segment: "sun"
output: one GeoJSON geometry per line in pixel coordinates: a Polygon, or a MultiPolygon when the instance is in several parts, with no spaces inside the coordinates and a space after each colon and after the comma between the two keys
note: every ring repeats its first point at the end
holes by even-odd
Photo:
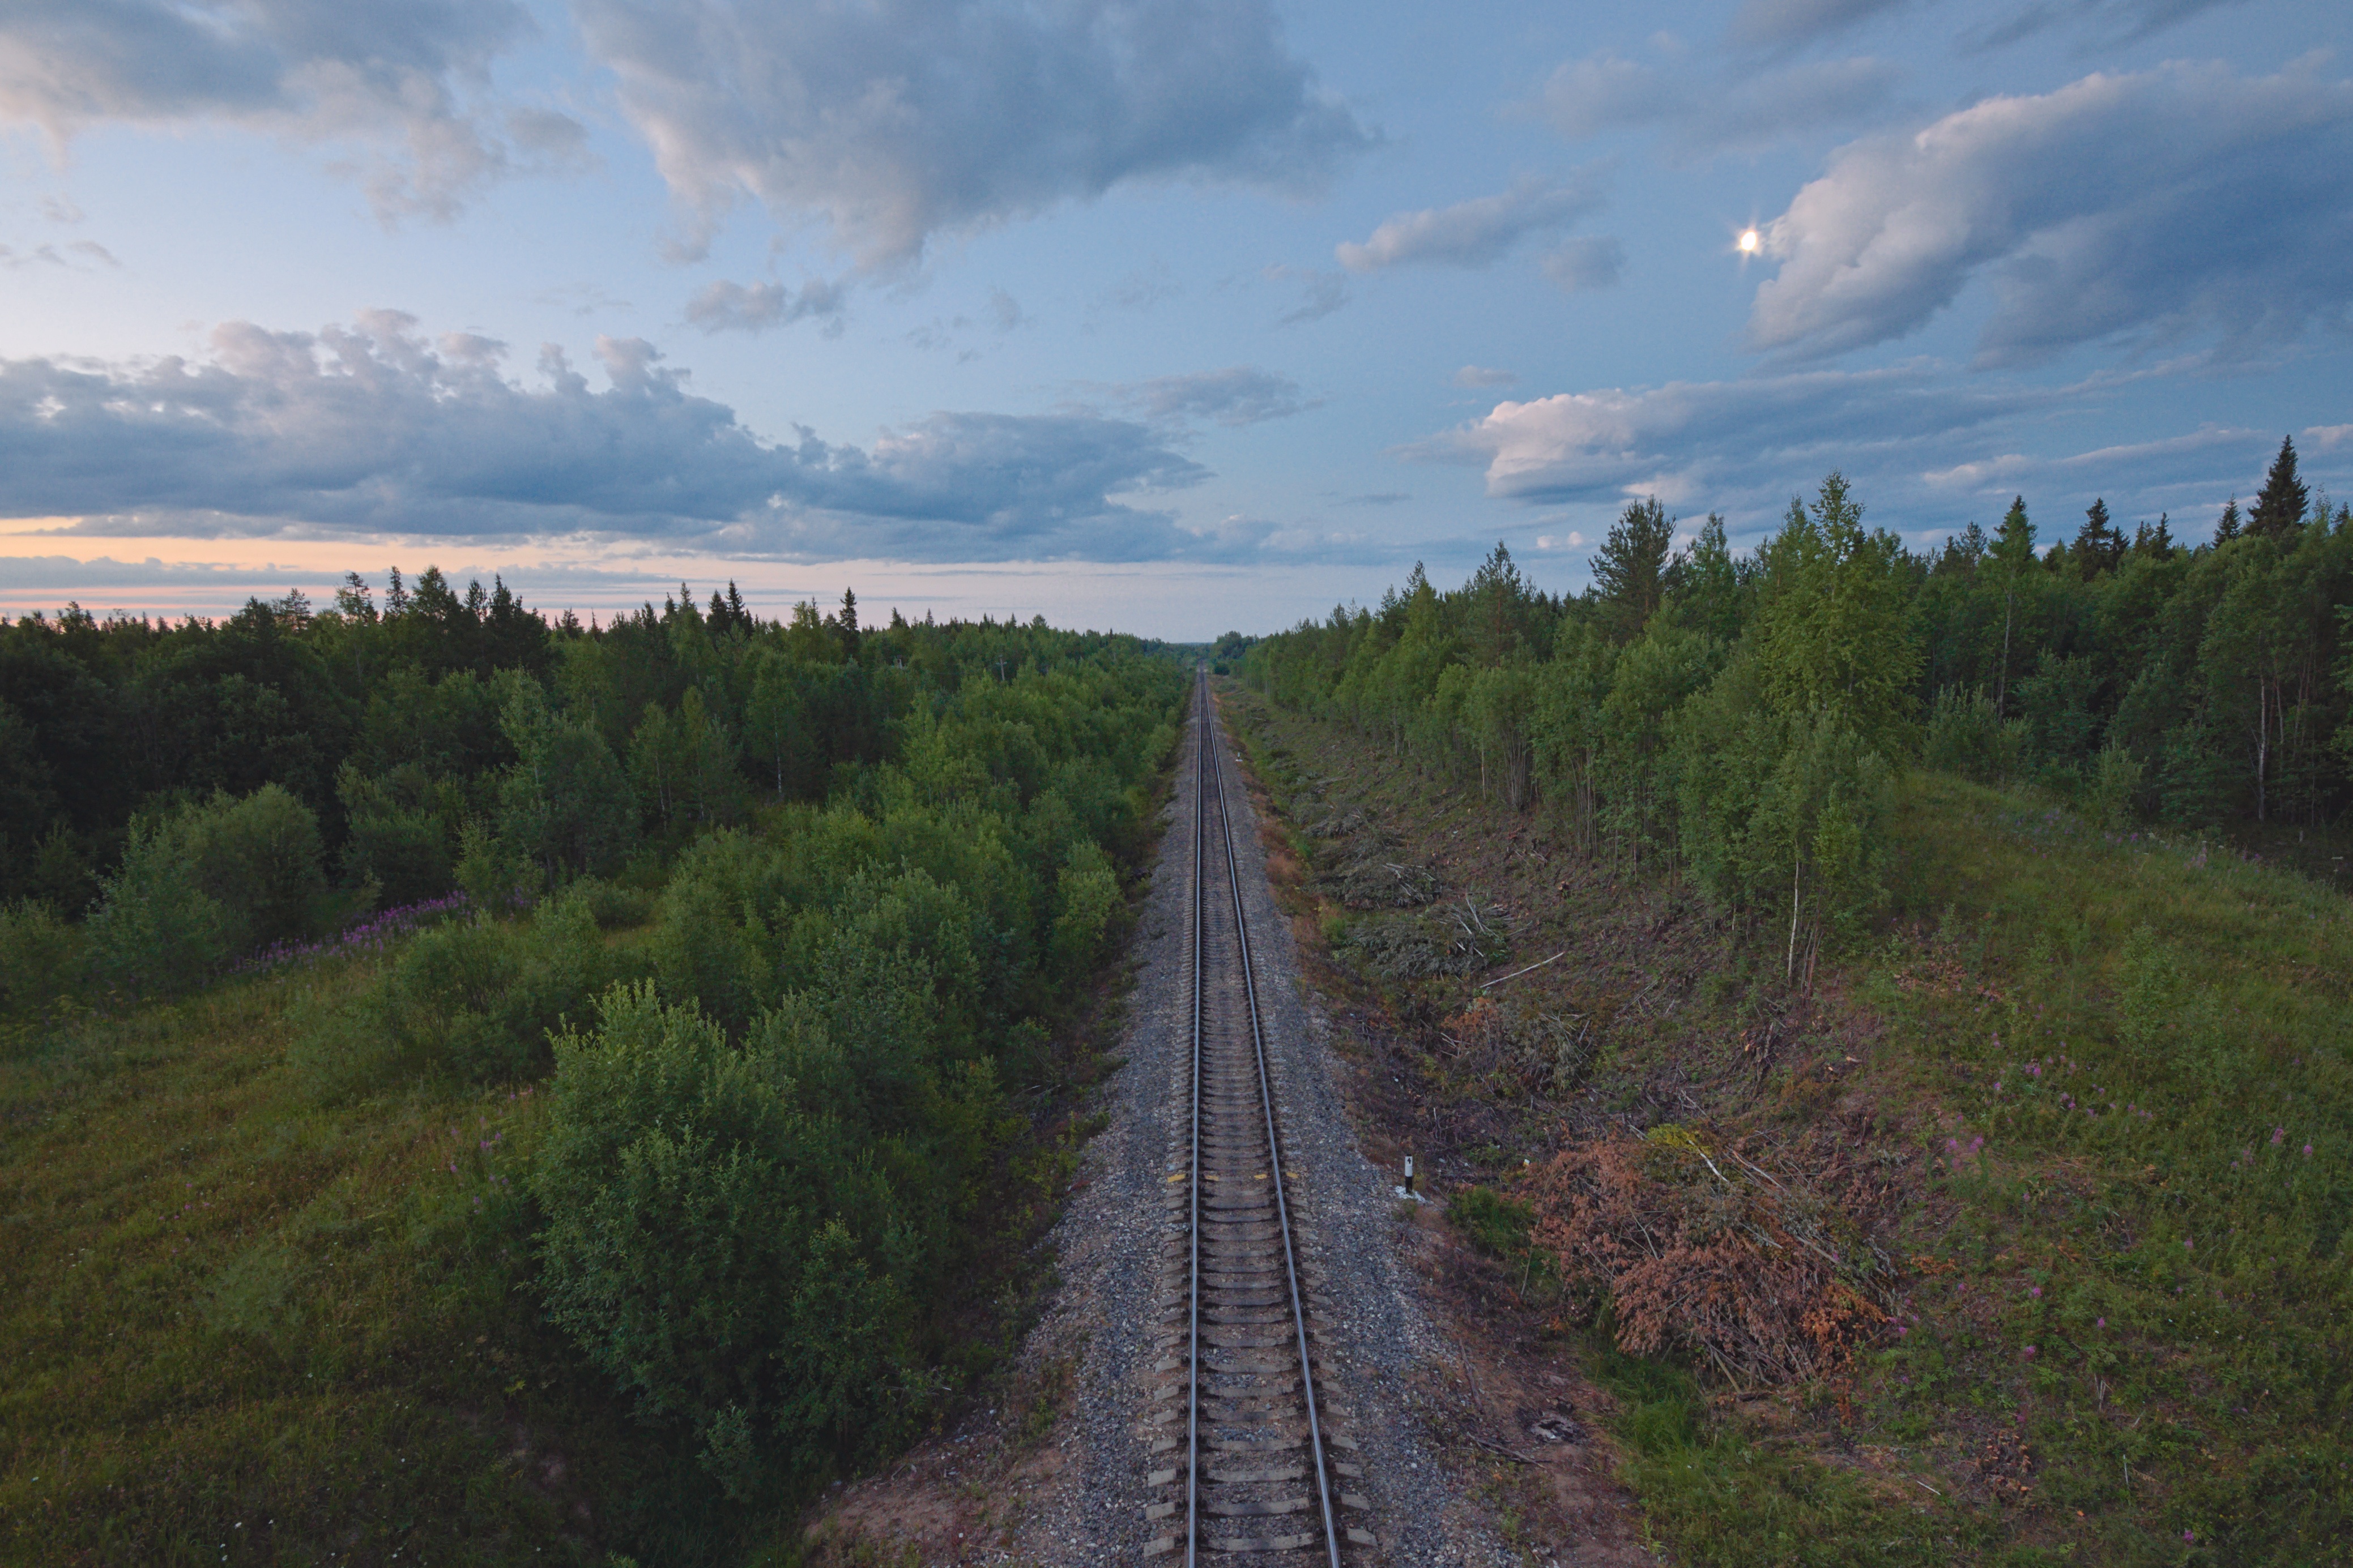
{"type": "Polygon", "coordinates": [[[1745,255],[1755,255],[1758,249],[1761,242],[1759,232],[1755,228],[1751,227],[1742,231],[1737,239],[1737,248],[1745,255]]]}

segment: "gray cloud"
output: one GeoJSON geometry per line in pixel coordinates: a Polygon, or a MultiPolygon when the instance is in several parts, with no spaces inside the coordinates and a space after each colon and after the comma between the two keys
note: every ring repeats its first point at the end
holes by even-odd
{"type": "Polygon", "coordinates": [[[1757,293],[1747,333],[1755,348],[1823,356],[1897,338],[1921,327],[1979,275],[1990,284],[1995,308],[1978,340],[1980,363],[2024,363],[2098,340],[2174,341],[2211,332],[2225,355],[2295,338],[2316,321],[2344,322],[2353,292],[2353,82],[2323,80],[2306,68],[2252,79],[2219,65],[2169,65],[2139,75],[2093,75],[2046,95],[1989,99],[1910,134],[1885,134],[1847,145],[1764,231],[1766,251],[1785,264],[1757,293]]]}
{"type": "Polygon", "coordinates": [[[813,317],[824,321],[828,335],[841,331],[846,289],[821,279],[812,279],[796,293],[773,281],[748,287],[726,280],[715,280],[695,290],[685,309],[686,320],[707,333],[733,331],[754,333],[813,317]]]}
{"type": "Polygon", "coordinates": [[[1277,325],[1302,324],[1321,319],[1341,310],[1349,300],[1345,273],[1278,265],[1266,268],[1264,277],[1271,281],[1296,281],[1302,285],[1303,300],[1298,306],[1278,319],[1277,325]]]}
{"type": "Polygon", "coordinates": [[[1525,176],[1506,191],[1443,207],[1396,214],[1380,224],[1364,243],[1344,242],[1335,247],[1335,258],[1347,269],[1359,273],[1411,264],[1479,268],[1493,263],[1525,237],[1564,228],[1605,205],[1599,172],[1588,170],[1565,182],[1525,176]]]}
{"type": "Polygon", "coordinates": [[[427,342],[406,315],[382,310],[312,335],[232,323],[215,332],[212,358],[90,367],[37,358],[0,363],[0,515],[80,515],[80,533],[271,534],[394,533],[493,539],[578,535],[661,540],[787,557],[883,556],[913,560],[1147,559],[1199,552],[1200,542],[1165,515],[1112,499],[1198,484],[1208,473],[1141,424],[1082,415],[1019,416],[948,411],[880,435],[868,447],[828,444],[803,427],[787,445],[762,442],[723,405],[691,395],[653,346],[638,339],[597,340],[607,389],[595,392],[556,348],[542,351],[538,387],[505,376],[503,344],[459,333],[427,342]]]}
{"type": "MultiPolygon", "coordinates": [[[[2064,432],[2094,423],[2118,384],[2109,375],[2060,387],[1955,376],[1942,364],[1917,363],[1862,372],[1820,370],[1734,381],[1600,389],[1499,404],[1484,417],[1402,453],[1410,458],[1482,465],[1489,495],[1537,507],[1588,506],[1604,514],[1630,498],[1654,494],[1686,515],[1716,508],[1751,531],[1767,526],[1792,493],[1809,489],[1834,467],[1854,480],[1880,522],[1916,537],[1921,531],[1991,520],[2012,494],[2023,491],[2038,518],[2071,517],[2098,494],[2121,516],[2154,518],[2161,509],[2202,528],[2232,490],[2250,494],[2278,442],[2278,432],[2209,426],[2125,447],[2073,446],[2064,432]]],[[[2353,470],[2353,428],[2316,427],[2296,433],[2314,481],[2336,485],[2353,470]]]]}
{"type": "Polygon", "coordinates": [[[1811,42],[1859,25],[1879,15],[1902,8],[1910,0],[1745,0],[1727,30],[1729,42],[1744,47],[1771,48],[1788,47],[1811,42]]]}
{"type": "Polygon", "coordinates": [[[1547,277],[1565,291],[1573,292],[1614,287],[1619,282],[1624,263],[1623,245],[1612,237],[1575,237],[1543,256],[1541,265],[1547,277]]]}
{"type": "Polygon", "coordinates": [[[1312,188],[1372,139],[1285,47],[1268,0],[1086,0],[1039,7],[987,0],[872,0],[872,4],[737,5],[712,0],[574,0],[589,52],[617,76],[621,106],[650,144],[664,176],[702,237],[734,202],[749,195],[785,217],[820,216],[835,240],[871,268],[915,260],[930,237],[1027,215],[1133,180],[1199,177],[1312,188]]]}
{"type": "Polygon", "coordinates": [[[1734,152],[1756,152],[1828,127],[1868,121],[1885,110],[1903,75],[1897,66],[1866,57],[1801,63],[1767,71],[1743,71],[1715,81],[1683,65],[1668,71],[1605,53],[1563,63],[1548,77],[1541,95],[1541,111],[1557,132],[1573,141],[1617,131],[1654,128],[1664,132],[1664,151],[1673,159],[1689,162],[1734,152]]]}
{"type": "Polygon", "coordinates": [[[1286,377],[1250,366],[1240,365],[1216,371],[1156,378],[1109,390],[1113,400],[1155,421],[1183,423],[1205,419],[1230,428],[1286,417],[1320,405],[1320,400],[1304,399],[1299,384],[1286,377]]]}
{"type": "Polygon", "coordinates": [[[1514,384],[1519,379],[1517,374],[1508,370],[1465,364],[1450,378],[1455,386],[1468,388],[1482,388],[1514,384]]]}
{"type": "Polygon", "coordinates": [[[2242,0],[2037,0],[2006,20],[1965,30],[1957,42],[1965,51],[1986,51],[2007,47],[2057,26],[2079,25],[2098,40],[2113,43],[2138,41],[2198,15],[2242,0]]]}
{"type": "Polygon", "coordinates": [[[169,0],[17,0],[0,14],[0,118],[37,126],[60,145],[87,128],[109,122],[168,125],[216,120],[363,153],[354,164],[379,216],[448,216],[470,191],[513,168],[577,162],[586,139],[576,122],[546,110],[490,107],[489,65],[497,54],[531,30],[530,15],[512,0],[294,0],[186,5],[169,0]]]}

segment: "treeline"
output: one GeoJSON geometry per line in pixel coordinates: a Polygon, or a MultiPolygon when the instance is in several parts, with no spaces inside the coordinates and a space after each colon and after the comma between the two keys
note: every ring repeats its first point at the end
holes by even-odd
{"type": "Polygon", "coordinates": [[[1563,602],[1532,589],[1502,545],[1458,592],[1438,592],[1419,568],[1376,609],[1345,609],[1253,646],[1243,668],[1274,700],[1349,722],[1437,774],[1472,781],[1516,810],[1546,802],[1581,850],[1627,867],[1671,861],[1722,909],[1774,930],[1787,971],[1798,973],[1829,931],[1856,923],[1883,898],[1878,865],[1893,773],[1909,763],[2047,786],[2110,826],[2334,825],[2353,798],[2353,513],[2307,491],[2285,441],[2250,512],[2227,508],[2210,542],[2184,546],[2164,517],[2126,535],[2096,500],[2072,538],[2044,550],[2021,497],[1989,536],[1975,524],[1926,552],[1864,523],[1862,503],[1835,472],[1751,556],[1735,557],[1714,514],[1678,550],[1676,523],[1654,500],[1628,506],[1591,560],[1592,587],[1563,602]]]}
{"type": "Polygon", "coordinates": [[[547,1081],[551,1105],[515,1210],[482,1221],[528,1229],[546,1312],[648,1416],[679,1424],[727,1491],[748,1500],[900,1437],[972,1352],[969,1290],[1000,1226],[983,1209],[1031,1128],[1023,1096],[1054,1079],[1050,1044],[1122,931],[1122,880],[1145,849],[1147,795],[1182,722],[1186,668],[1133,638],[987,623],[860,625],[855,602],[763,621],[731,590],[591,626],[542,620],[500,588],[460,597],[431,572],[378,602],[355,577],[329,609],[257,602],[222,625],[34,616],[0,629],[0,756],[8,767],[0,962],[16,1039],[69,1049],[73,1019],[206,982],[231,964],[318,951],[373,906],[405,906],[427,923],[346,984],[311,986],[294,1010],[290,1065],[319,1100],[352,1102],[427,1083],[547,1081]]]}

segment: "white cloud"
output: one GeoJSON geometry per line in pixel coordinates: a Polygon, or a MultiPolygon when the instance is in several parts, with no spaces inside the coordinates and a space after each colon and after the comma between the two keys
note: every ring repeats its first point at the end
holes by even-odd
{"type": "Polygon", "coordinates": [[[828,444],[803,427],[783,445],[760,440],[723,405],[691,395],[653,346],[638,339],[597,340],[607,389],[595,392],[556,348],[543,350],[536,387],[506,378],[503,344],[459,333],[427,342],[405,314],[379,310],[312,335],[233,322],[214,333],[212,359],[91,365],[37,359],[0,362],[0,515],[82,517],[76,531],[103,535],[323,535],[390,533],[497,539],[583,536],[687,542],[749,554],[837,559],[852,555],[914,560],[1147,559],[1202,552],[1167,516],[1113,498],[1192,486],[1208,473],[1143,425],[1091,416],[942,412],[881,434],[867,447],[828,444]]]}
{"type": "Polygon", "coordinates": [[[1757,290],[1747,332],[1755,348],[1823,356],[1915,331],[1983,275],[1995,299],[1978,346],[1980,363],[2027,363],[2102,339],[2167,341],[2211,332],[2227,353],[2295,337],[2315,321],[2343,322],[2353,290],[2353,82],[2326,80],[2302,67],[2269,78],[2242,78],[2221,65],[2173,65],[2130,76],[2093,75],[2049,94],[1989,99],[1911,133],[1876,136],[1846,146],[1764,231],[1766,251],[1785,266],[1757,290]]]}
{"type": "Polygon", "coordinates": [[[825,321],[828,335],[840,331],[847,291],[841,286],[813,278],[796,293],[773,281],[749,287],[724,280],[715,280],[694,291],[684,310],[687,321],[710,334],[731,330],[751,333],[815,317],[825,321]]]}
{"type": "Polygon", "coordinates": [[[496,176],[522,167],[570,165],[582,158],[586,133],[572,119],[544,109],[492,103],[489,70],[493,57],[533,30],[529,13],[512,0],[17,0],[0,12],[0,118],[37,126],[59,146],[90,127],[112,122],[165,126],[217,121],[361,153],[355,163],[379,216],[449,216],[465,196],[496,176]]]}
{"type": "Polygon", "coordinates": [[[1076,0],[1039,6],[998,0],[881,0],[742,5],[712,0],[573,0],[589,52],[617,76],[622,108],[651,146],[662,174],[693,222],[691,251],[734,202],[749,196],[786,219],[821,218],[834,240],[871,268],[915,260],[930,237],[1035,213],[1135,180],[1211,177],[1293,189],[1313,187],[1371,138],[1285,47],[1268,0],[1076,0]]]}
{"type": "Polygon", "coordinates": [[[1600,174],[1589,169],[1565,182],[1525,176],[1504,192],[1446,206],[1395,215],[1383,222],[1364,243],[1344,242],[1335,247],[1335,258],[1348,270],[1362,273],[1409,263],[1477,268],[1493,263],[1525,237],[1564,228],[1604,205],[1600,174]]]}

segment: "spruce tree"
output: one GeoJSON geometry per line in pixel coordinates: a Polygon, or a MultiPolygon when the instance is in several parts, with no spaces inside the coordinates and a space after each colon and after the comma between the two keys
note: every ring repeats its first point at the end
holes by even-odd
{"type": "Polygon", "coordinates": [[[2242,530],[2241,516],[2233,496],[2227,504],[2216,526],[2214,542],[2218,545],[2225,544],[2240,536],[2242,530]]]}
{"type": "Polygon", "coordinates": [[[2284,540],[2302,524],[2308,499],[2307,487],[2297,478],[2297,460],[2291,438],[2284,437],[2282,445],[2267,474],[2264,485],[2247,521],[2247,531],[2284,540]]]}
{"type": "Polygon", "coordinates": [[[2112,526],[2104,499],[2095,498],[2073,542],[2073,553],[2077,569],[2086,580],[2114,570],[2121,563],[2126,543],[2120,531],[2112,526]]]}

